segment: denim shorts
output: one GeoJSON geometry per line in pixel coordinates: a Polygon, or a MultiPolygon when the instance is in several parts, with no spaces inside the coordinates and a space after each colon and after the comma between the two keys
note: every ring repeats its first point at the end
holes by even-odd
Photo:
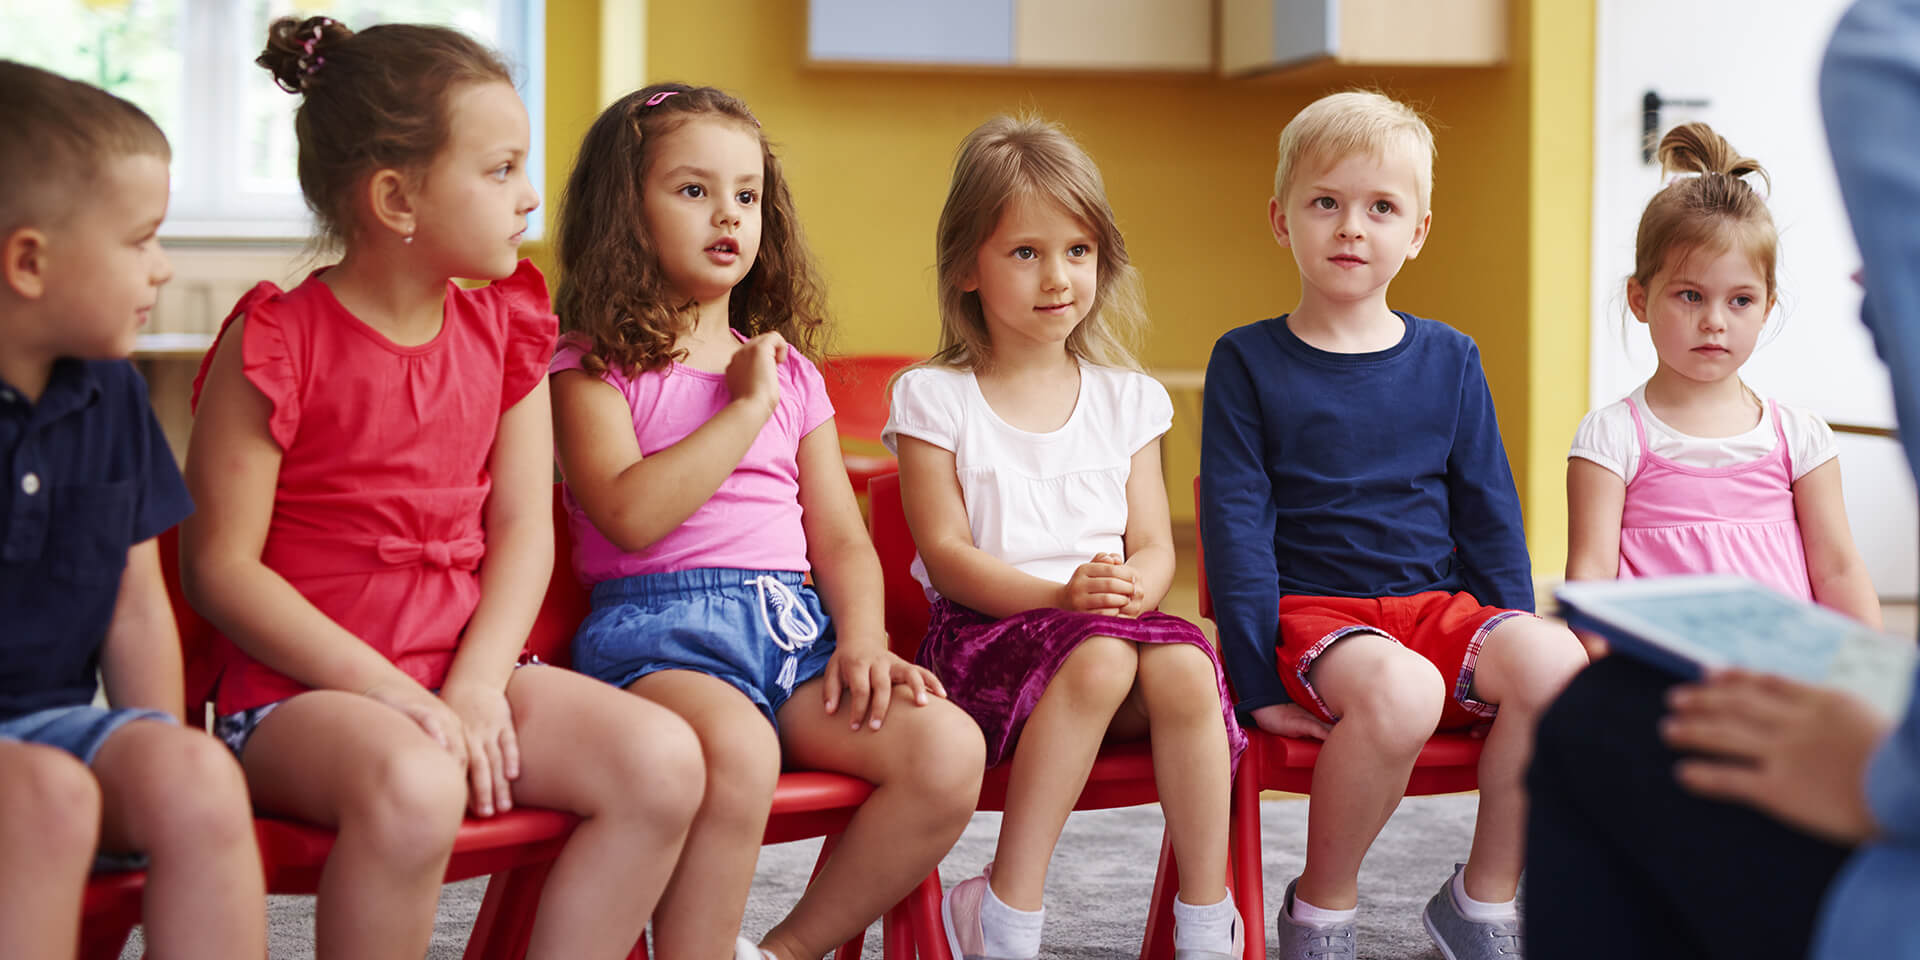
{"type": "Polygon", "coordinates": [[[833,628],[817,594],[798,572],[706,568],[627,577],[603,582],[592,588],[592,609],[573,638],[573,668],[623,688],[640,678],[660,670],[688,670],[716,677],[738,688],[777,727],[777,713],[798,686],[824,673],[835,648],[833,628]]]}
{"type": "Polygon", "coordinates": [[[89,765],[108,738],[129,722],[148,719],[178,724],[177,718],[165,712],[135,708],[123,709],[103,708],[90,705],[75,705],[46,709],[6,720],[0,720],[0,739],[10,740],[61,748],[89,765]]]}

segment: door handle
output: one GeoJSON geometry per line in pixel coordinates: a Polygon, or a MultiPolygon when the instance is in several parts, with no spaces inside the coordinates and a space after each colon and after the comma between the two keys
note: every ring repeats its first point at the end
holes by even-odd
{"type": "Polygon", "coordinates": [[[1644,165],[1652,165],[1655,161],[1656,148],[1662,131],[1661,108],[1665,106],[1706,107],[1711,102],[1705,98],[1663,98],[1656,90],[1648,89],[1642,97],[1642,159],[1644,165]]]}

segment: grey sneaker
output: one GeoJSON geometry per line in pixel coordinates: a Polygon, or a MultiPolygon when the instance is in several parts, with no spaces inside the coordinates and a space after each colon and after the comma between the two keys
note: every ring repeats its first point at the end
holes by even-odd
{"type": "MultiPolygon", "coordinates": [[[[1428,902],[1423,914],[1424,926],[1432,941],[1447,960],[1494,960],[1498,958],[1523,958],[1523,941],[1519,920],[1484,922],[1471,920],[1461,913],[1452,894],[1453,881],[1452,876],[1428,902]]],[[[1455,864],[1455,877],[1464,869],[1465,864],[1455,864]]]]}
{"type": "Polygon", "coordinates": [[[1297,879],[1288,883],[1281,907],[1276,917],[1276,928],[1280,960],[1353,960],[1356,956],[1356,921],[1350,921],[1326,927],[1320,927],[1295,921],[1291,915],[1297,879]]]}

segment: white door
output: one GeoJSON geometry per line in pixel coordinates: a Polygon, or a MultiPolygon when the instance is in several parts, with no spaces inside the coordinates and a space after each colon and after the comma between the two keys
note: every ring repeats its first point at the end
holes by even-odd
{"type": "MultiPolygon", "coordinates": [[[[1829,160],[1818,109],[1817,74],[1825,43],[1847,0],[1601,0],[1597,4],[1594,207],[1590,404],[1596,406],[1617,400],[1652,373],[1655,358],[1647,334],[1625,308],[1624,282],[1632,270],[1634,236],[1640,212],[1662,183],[1658,168],[1642,159],[1643,110],[1649,91],[1667,102],[1657,119],[1660,133],[1684,120],[1704,120],[1728,138],[1740,152],[1761,161],[1773,179],[1770,206],[1780,233],[1780,306],[1742,375],[1760,394],[1812,409],[1834,424],[1891,428],[1894,416],[1887,376],[1859,319],[1860,294],[1851,277],[1859,264],[1829,160]]],[[[1894,440],[1842,432],[1838,443],[1852,528],[1882,596],[1911,598],[1920,582],[1920,518],[1911,475],[1894,440]]]]}

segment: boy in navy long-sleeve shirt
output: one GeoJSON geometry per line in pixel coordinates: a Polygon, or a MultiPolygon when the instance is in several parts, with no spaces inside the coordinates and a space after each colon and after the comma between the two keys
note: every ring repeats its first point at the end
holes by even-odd
{"type": "Polygon", "coordinates": [[[1468,729],[1493,718],[1479,767],[1480,811],[1471,856],[1426,906],[1425,927],[1449,960],[1517,954],[1521,945],[1514,907],[1525,827],[1524,773],[1534,720],[1587,657],[1571,632],[1533,616],[1531,574],[1518,501],[1477,350],[1471,339],[1440,323],[1389,309],[1386,287],[1428,238],[1433,140],[1417,113],[1378,94],[1343,92],[1310,104],[1282,133],[1270,219],[1277,241],[1292,250],[1302,278],[1301,302],[1291,313],[1231,331],[1216,344],[1206,381],[1200,516],[1224,658],[1243,712],[1268,733],[1325,736],[1315,771],[1306,863],[1276,918],[1282,957],[1352,956],[1359,862],[1402,796],[1420,746],[1438,729],[1468,729]]]}

